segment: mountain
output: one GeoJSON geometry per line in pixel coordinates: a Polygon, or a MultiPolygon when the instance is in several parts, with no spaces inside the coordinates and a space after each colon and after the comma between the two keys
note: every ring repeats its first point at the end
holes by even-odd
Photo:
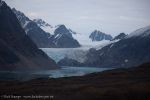
{"type": "Polygon", "coordinates": [[[37,23],[37,25],[41,27],[41,26],[44,27],[48,27],[52,28],[54,27],[50,25],[41,19],[33,19],[33,21],[37,23]]]}
{"type": "Polygon", "coordinates": [[[54,27],[47,23],[41,19],[34,19],[33,21],[41,28],[45,31],[50,33],[51,35],[51,37],[49,38],[52,42],[53,43],[54,43],[57,48],[71,48],[80,47],[80,46],[79,42],[71,35],[77,34],[75,32],[70,29],[67,29],[65,25],[58,25],[54,27]]]}
{"type": "MultiPolygon", "coordinates": [[[[39,48],[44,48],[55,47],[55,45],[50,39],[51,36],[50,33],[46,32],[35,22],[31,20],[27,17],[26,16],[26,15],[19,11],[18,11],[14,8],[12,9],[13,11],[16,15],[18,19],[21,24],[21,25],[24,29],[26,33],[39,48]]],[[[47,25],[49,24],[45,24],[43,21],[43,25],[49,26],[47,25]]]]}
{"type": "Polygon", "coordinates": [[[33,19],[34,22],[42,29],[46,32],[52,34],[54,33],[55,27],[54,27],[43,20],[41,19],[33,19]]]}
{"type": "Polygon", "coordinates": [[[34,70],[39,70],[54,69],[58,68],[58,67],[54,61],[50,58],[41,50],[36,47],[38,46],[36,46],[25,32],[23,28],[21,26],[16,16],[13,12],[10,7],[8,7],[6,3],[4,1],[0,0],[0,49],[0,70],[25,70],[29,71],[34,70]]]}
{"type": "Polygon", "coordinates": [[[93,65],[106,67],[110,67],[119,66],[124,67],[138,65],[145,62],[150,61],[150,52],[149,54],[150,48],[150,26],[148,26],[137,30],[133,32],[123,39],[115,43],[109,44],[111,45],[106,46],[99,50],[94,52],[95,53],[89,53],[87,56],[88,58],[86,62],[89,65],[93,65]],[[92,59],[91,59],[94,55],[96,57],[92,59]],[[93,62],[89,62],[92,60],[93,60],[93,62]]]}
{"type": "Polygon", "coordinates": [[[53,41],[57,47],[62,48],[71,48],[80,47],[80,46],[79,42],[72,37],[72,32],[68,29],[67,29],[65,25],[59,25],[57,26],[56,27],[56,28],[54,32],[53,39],[53,41]]]}
{"type": "Polygon", "coordinates": [[[124,33],[120,33],[119,35],[115,36],[112,40],[124,39],[127,35],[124,33]]]}
{"type": "MultiPolygon", "coordinates": [[[[71,61],[73,62],[72,66],[80,65],[85,66],[89,66],[106,67],[122,67],[135,66],[141,64],[145,62],[149,62],[150,60],[150,40],[150,26],[148,26],[143,28],[142,28],[135,31],[130,34],[124,38],[116,42],[112,42],[111,44],[107,45],[100,49],[93,49],[95,48],[90,49],[86,56],[86,60],[82,63],[77,62],[75,61],[71,61]]],[[[62,65],[67,65],[69,60],[68,59],[64,59],[58,62],[59,65],[64,64],[62,65]],[[68,61],[65,61],[66,60],[68,61]]]]}
{"type": "Polygon", "coordinates": [[[92,41],[98,41],[107,40],[111,40],[112,38],[112,36],[104,33],[97,30],[96,30],[92,32],[89,37],[92,41]]]}
{"type": "Polygon", "coordinates": [[[22,12],[18,11],[14,8],[12,9],[14,13],[15,13],[23,28],[25,29],[26,33],[34,42],[39,48],[54,48],[52,47],[57,48],[72,48],[79,47],[80,45],[78,41],[72,37],[72,34],[76,33],[74,32],[70,29],[67,29],[65,25],[58,25],[54,27],[47,23],[41,19],[34,19],[33,21],[31,20],[27,17],[22,12]]]}

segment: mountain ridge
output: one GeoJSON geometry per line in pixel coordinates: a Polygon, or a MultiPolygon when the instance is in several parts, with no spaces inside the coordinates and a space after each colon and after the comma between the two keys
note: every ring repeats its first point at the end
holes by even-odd
{"type": "Polygon", "coordinates": [[[16,15],[20,22],[22,26],[26,31],[27,35],[34,41],[39,48],[71,48],[80,47],[80,46],[79,42],[72,37],[72,33],[73,34],[69,29],[67,29],[65,25],[59,25],[55,27],[52,26],[41,19],[37,19],[31,20],[27,17],[26,16],[26,15],[21,12],[16,10],[17,9],[12,9],[16,15]],[[58,33],[56,30],[60,29],[61,26],[61,31],[58,33]],[[57,34],[57,37],[59,33],[59,39],[58,37],[57,39],[56,37],[56,33],[57,34]],[[62,27],[63,26],[65,27],[62,27]],[[63,31],[64,30],[66,31],[63,31]]]}

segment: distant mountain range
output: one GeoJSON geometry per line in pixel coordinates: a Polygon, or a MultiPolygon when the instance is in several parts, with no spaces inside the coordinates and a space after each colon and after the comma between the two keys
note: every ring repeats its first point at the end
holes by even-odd
{"type": "Polygon", "coordinates": [[[65,25],[59,25],[53,26],[41,19],[34,19],[32,20],[28,18],[25,14],[19,11],[14,8],[12,10],[16,15],[20,22],[22,26],[25,30],[27,34],[36,44],[39,48],[73,48],[80,47],[82,43],[81,42],[80,40],[84,40],[85,37],[88,41],[91,40],[92,40],[91,43],[97,41],[108,40],[112,40],[113,37],[111,35],[101,32],[97,30],[93,31],[90,35],[89,38],[86,38],[86,35],[80,34],[77,33],[68,28],[67,29],[65,25]],[[55,31],[59,29],[59,33],[56,33],[58,31],[55,31]],[[56,39],[56,34],[57,34],[57,38],[56,39]]]}
{"type": "Polygon", "coordinates": [[[36,44],[39,48],[53,48],[51,47],[60,48],[70,48],[79,47],[80,45],[77,40],[75,40],[72,36],[72,31],[69,30],[71,29],[67,29],[65,25],[58,25],[55,27],[52,26],[41,19],[37,19],[31,20],[27,17],[22,12],[18,11],[14,8],[12,9],[13,11],[16,15],[20,22],[22,26],[25,30],[27,34],[36,44]]]}
{"type": "MultiPolygon", "coordinates": [[[[8,7],[6,3],[4,1],[0,0],[0,70],[21,70],[25,71],[26,70],[31,71],[40,70],[53,69],[59,68],[53,60],[47,56],[44,52],[37,48],[37,47],[32,41],[29,37],[31,35],[26,35],[25,31],[24,30],[21,26],[16,16],[13,12],[10,7],[8,7]]],[[[22,25],[25,25],[25,27],[27,27],[26,24],[29,23],[33,23],[27,18],[25,16],[22,20],[22,25]],[[25,19],[27,20],[24,20],[25,19]],[[28,19],[28,22],[27,21],[28,19]]],[[[34,23],[32,24],[36,26],[34,23]]]]}
{"type": "Polygon", "coordinates": [[[115,37],[119,40],[119,41],[112,43],[98,50],[94,49],[95,48],[90,49],[86,56],[86,59],[84,63],[80,63],[71,59],[67,59],[65,58],[58,62],[59,65],[70,65],[75,66],[73,65],[82,66],[89,66],[106,67],[124,67],[133,66],[141,64],[145,62],[149,62],[150,60],[150,39],[150,26],[148,26],[137,30],[126,36],[124,33],[122,33],[115,37]],[[72,63],[67,63],[70,61],[72,63]],[[121,40],[120,38],[121,36],[121,40]]]}

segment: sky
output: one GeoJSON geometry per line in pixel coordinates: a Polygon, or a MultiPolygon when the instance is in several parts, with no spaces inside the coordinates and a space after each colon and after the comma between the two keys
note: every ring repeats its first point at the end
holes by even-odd
{"type": "Polygon", "coordinates": [[[124,31],[127,35],[128,34],[137,29],[143,27],[150,25],[150,8],[149,3],[150,5],[150,0],[4,0],[11,8],[13,7],[19,10],[27,15],[30,19],[40,18],[44,20],[48,23],[53,26],[60,24],[66,25],[68,29],[69,28],[79,33],[85,34],[89,34],[96,29],[108,34],[110,34],[114,36],[124,31]]]}

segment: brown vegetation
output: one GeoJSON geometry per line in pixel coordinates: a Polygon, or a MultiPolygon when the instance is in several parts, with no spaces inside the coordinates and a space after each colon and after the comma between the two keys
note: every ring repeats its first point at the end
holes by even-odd
{"type": "MultiPolygon", "coordinates": [[[[126,69],[116,69],[108,71],[101,72],[99,73],[95,73],[80,77],[74,77],[51,79],[37,79],[29,81],[24,82],[14,81],[0,81],[0,95],[18,95],[22,96],[27,95],[31,95],[54,96],[54,98],[50,99],[50,98],[47,100],[150,100],[150,63],[148,63],[142,65],[138,67],[134,67],[126,69]]],[[[37,100],[45,100],[41,98],[37,100]]],[[[5,99],[1,97],[2,100],[5,99]]],[[[31,100],[29,99],[24,99],[27,100],[31,100]]],[[[34,99],[32,100],[36,100],[38,99],[34,99]]],[[[23,100],[23,98],[20,99],[23,100]]]]}

